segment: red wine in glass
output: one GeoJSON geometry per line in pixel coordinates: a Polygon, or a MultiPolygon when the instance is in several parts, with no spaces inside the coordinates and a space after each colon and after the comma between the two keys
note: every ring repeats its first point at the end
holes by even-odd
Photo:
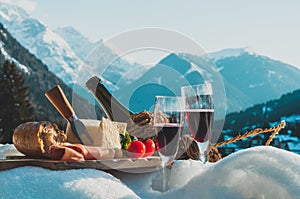
{"type": "Polygon", "coordinates": [[[177,152],[180,138],[181,133],[183,129],[183,125],[178,124],[174,123],[166,123],[162,124],[158,124],[153,127],[156,129],[157,135],[156,143],[157,149],[161,155],[168,156],[175,156],[177,152]]]}
{"type": "Polygon", "coordinates": [[[153,122],[156,133],[156,138],[157,136],[156,142],[157,150],[161,158],[162,164],[162,174],[163,178],[162,185],[162,193],[168,189],[168,178],[166,174],[166,165],[173,162],[178,151],[179,146],[179,142],[184,126],[184,98],[180,97],[172,96],[156,96],[154,106],[154,117],[153,122]]]}
{"type": "Polygon", "coordinates": [[[187,122],[190,131],[192,135],[197,142],[205,142],[211,139],[212,135],[212,131],[214,116],[214,109],[187,109],[185,113],[185,118],[187,122]]]}
{"type": "Polygon", "coordinates": [[[181,93],[185,100],[185,118],[188,124],[189,130],[194,139],[197,143],[199,150],[199,160],[206,164],[207,160],[207,157],[209,153],[210,141],[211,141],[214,116],[213,92],[211,83],[206,82],[205,84],[192,85],[181,87],[181,93]]]}

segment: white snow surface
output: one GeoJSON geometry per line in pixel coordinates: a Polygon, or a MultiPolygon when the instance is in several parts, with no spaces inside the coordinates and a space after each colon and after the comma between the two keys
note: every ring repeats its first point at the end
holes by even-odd
{"type": "MultiPolygon", "coordinates": [[[[4,58],[7,60],[9,60],[16,64],[17,67],[19,67],[19,69],[23,70],[25,73],[30,74],[30,71],[27,66],[24,65],[19,62],[14,58],[9,55],[6,51],[4,47],[4,44],[1,40],[0,42],[0,51],[3,56],[4,54],[4,58]]],[[[1,34],[3,34],[2,32],[1,34]]]]}
{"type": "Polygon", "coordinates": [[[209,53],[210,58],[211,58],[215,61],[223,59],[230,57],[237,57],[241,55],[246,53],[251,55],[255,55],[256,53],[248,47],[244,47],[246,48],[233,48],[225,49],[218,51],[209,53]]]}
{"type": "MultiPolygon", "coordinates": [[[[279,198],[290,199],[300,198],[300,156],[290,152],[272,147],[261,146],[242,150],[234,153],[228,156],[216,163],[211,163],[203,164],[198,161],[188,160],[181,160],[175,162],[169,174],[169,190],[163,193],[158,190],[161,183],[161,172],[160,170],[149,173],[127,173],[116,171],[109,173],[103,171],[91,169],[84,169],[56,171],[35,167],[22,167],[4,171],[0,171],[0,198],[159,198],[203,198],[207,199],[226,198],[234,199],[249,198],[270,198],[275,199],[279,198]]],[[[13,145],[0,145],[0,159],[4,159],[7,155],[11,155],[17,152],[13,145]]]]}

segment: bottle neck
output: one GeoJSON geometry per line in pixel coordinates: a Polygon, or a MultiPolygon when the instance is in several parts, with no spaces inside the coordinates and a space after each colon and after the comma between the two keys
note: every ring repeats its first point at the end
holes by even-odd
{"type": "Polygon", "coordinates": [[[105,87],[102,83],[102,81],[97,77],[92,77],[86,84],[87,88],[91,91],[101,106],[107,117],[113,121],[124,122],[126,122],[130,120],[133,113],[121,104],[118,100],[114,98],[111,94],[105,87]]]}

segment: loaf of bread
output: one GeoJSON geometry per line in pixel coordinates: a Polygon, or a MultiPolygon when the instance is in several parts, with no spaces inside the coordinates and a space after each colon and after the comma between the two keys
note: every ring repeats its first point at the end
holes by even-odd
{"type": "Polygon", "coordinates": [[[22,153],[29,156],[40,157],[49,157],[49,150],[50,146],[55,145],[62,143],[66,140],[66,136],[64,132],[59,129],[56,124],[45,121],[40,122],[29,122],[21,124],[14,130],[13,137],[13,143],[17,150],[22,153]]]}

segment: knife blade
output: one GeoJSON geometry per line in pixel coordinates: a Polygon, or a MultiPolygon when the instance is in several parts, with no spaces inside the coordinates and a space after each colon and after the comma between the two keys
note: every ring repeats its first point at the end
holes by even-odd
{"type": "Polygon", "coordinates": [[[76,137],[77,137],[81,144],[88,145],[93,145],[93,140],[87,130],[83,123],[78,118],[74,110],[68,100],[63,91],[59,85],[57,85],[51,89],[46,92],[45,95],[47,98],[60,114],[70,123],[71,129],[76,137]]]}

